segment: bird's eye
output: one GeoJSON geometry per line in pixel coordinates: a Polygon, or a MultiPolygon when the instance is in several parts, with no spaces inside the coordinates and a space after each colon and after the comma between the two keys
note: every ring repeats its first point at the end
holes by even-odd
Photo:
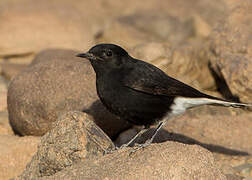
{"type": "Polygon", "coordinates": [[[106,56],[111,57],[112,56],[112,52],[113,51],[109,50],[106,52],[106,56]]]}

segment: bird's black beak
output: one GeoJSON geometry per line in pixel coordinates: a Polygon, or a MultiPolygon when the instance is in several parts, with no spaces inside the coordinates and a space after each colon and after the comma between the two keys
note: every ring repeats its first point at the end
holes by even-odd
{"type": "Polygon", "coordinates": [[[91,60],[93,60],[97,61],[98,60],[103,61],[101,58],[97,57],[91,53],[87,52],[88,53],[82,53],[75,56],[79,57],[84,58],[91,60]]]}
{"type": "Polygon", "coordinates": [[[78,57],[90,59],[90,60],[95,58],[95,56],[93,54],[89,53],[83,53],[75,55],[78,57]]]}

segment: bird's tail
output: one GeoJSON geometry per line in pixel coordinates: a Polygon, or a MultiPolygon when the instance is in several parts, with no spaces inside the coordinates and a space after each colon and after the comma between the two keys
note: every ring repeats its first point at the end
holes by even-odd
{"type": "Polygon", "coordinates": [[[237,108],[241,108],[252,107],[252,104],[246,103],[242,103],[230,102],[225,100],[212,98],[188,98],[180,97],[176,99],[176,104],[179,104],[186,108],[190,108],[203,105],[217,105],[231,107],[237,108]]]}
{"type": "Polygon", "coordinates": [[[209,103],[213,105],[220,105],[229,107],[240,108],[252,107],[252,104],[246,103],[241,103],[231,102],[223,100],[221,100],[209,99],[209,103]]]}

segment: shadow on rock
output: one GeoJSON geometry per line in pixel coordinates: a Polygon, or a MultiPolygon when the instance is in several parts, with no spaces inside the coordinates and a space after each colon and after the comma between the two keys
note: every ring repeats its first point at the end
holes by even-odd
{"type": "Polygon", "coordinates": [[[87,109],[85,109],[82,111],[92,116],[96,125],[98,125],[113,141],[118,135],[118,134],[127,129],[131,127],[131,125],[126,121],[121,119],[108,111],[101,102],[100,100],[96,100],[96,101],[92,103],[92,105],[87,109]]]}
{"type": "MultiPolygon", "coordinates": [[[[168,141],[172,141],[190,145],[195,144],[205,148],[212,152],[218,153],[235,156],[246,156],[250,155],[248,152],[232,149],[224,147],[219,145],[203,143],[199,141],[184,135],[176,133],[171,133],[166,130],[162,129],[161,129],[158,134],[155,138],[153,142],[154,143],[162,143],[168,141]]],[[[151,137],[154,132],[154,128],[152,128],[144,134],[143,134],[142,138],[140,138],[135,142],[138,143],[143,143],[148,139],[151,137]]]]}

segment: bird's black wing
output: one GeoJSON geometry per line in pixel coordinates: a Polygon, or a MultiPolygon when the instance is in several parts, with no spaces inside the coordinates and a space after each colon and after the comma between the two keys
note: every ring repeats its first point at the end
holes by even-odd
{"type": "Polygon", "coordinates": [[[173,78],[168,76],[162,71],[156,67],[150,64],[146,63],[142,61],[138,61],[136,66],[129,71],[123,82],[124,86],[137,91],[154,95],[165,96],[172,96],[193,97],[201,97],[212,98],[216,99],[215,97],[209,96],[173,78]]]}

